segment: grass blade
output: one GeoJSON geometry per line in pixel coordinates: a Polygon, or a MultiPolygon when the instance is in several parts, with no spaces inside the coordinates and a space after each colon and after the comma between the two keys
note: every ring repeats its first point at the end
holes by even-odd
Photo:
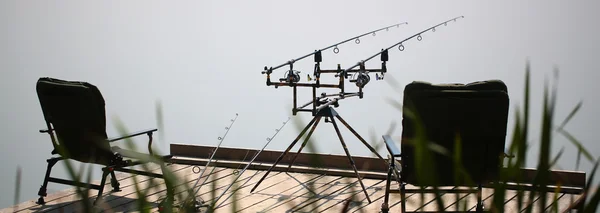
{"type": "Polygon", "coordinates": [[[565,130],[563,129],[557,131],[562,134],[564,136],[572,143],[576,146],[579,151],[591,162],[594,162],[595,160],[593,156],[586,150],[580,141],[575,138],[575,137],[565,130]]]}
{"type": "MultiPolygon", "coordinates": [[[[15,190],[14,201],[15,209],[17,204],[18,206],[19,202],[20,193],[21,179],[22,179],[21,177],[22,173],[21,168],[19,165],[17,168],[16,177],[15,190]]],[[[16,209],[14,210],[16,211],[16,209]]]]}
{"type": "Polygon", "coordinates": [[[581,100],[573,109],[557,129],[562,130],[566,125],[574,116],[579,110],[581,107],[583,102],[581,100]]]}

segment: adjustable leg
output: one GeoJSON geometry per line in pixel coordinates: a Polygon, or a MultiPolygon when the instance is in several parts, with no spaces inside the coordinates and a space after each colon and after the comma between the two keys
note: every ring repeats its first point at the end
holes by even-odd
{"type": "Polygon", "coordinates": [[[118,181],[114,172],[115,171],[112,171],[110,172],[111,176],[111,185],[113,188],[112,192],[117,192],[121,191],[120,189],[120,185],[118,181]]]}
{"type": "Polygon", "coordinates": [[[63,160],[62,156],[57,158],[51,158],[47,160],[47,164],[48,163],[46,172],[43,184],[40,188],[38,192],[39,197],[40,196],[37,202],[36,203],[41,205],[45,204],[44,198],[43,197],[47,196],[47,187],[51,172],[52,168],[58,161],[63,160]]]}
{"type": "Polygon", "coordinates": [[[291,167],[294,163],[297,157],[305,146],[310,138],[312,134],[316,128],[320,121],[321,117],[318,117],[312,127],[302,144],[300,148],[295,155],[290,163],[286,172],[290,170],[291,167]]]}
{"type": "Polygon", "coordinates": [[[401,212],[404,213],[406,212],[406,202],[405,189],[405,185],[401,183],[400,189],[401,201],[401,212]]]}
{"type": "Polygon", "coordinates": [[[331,116],[331,121],[339,138],[347,157],[350,162],[351,166],[353,167],[354,173],[355,173],[369,203],[373,202],[370,199],[368,194],[366,190],[359,174],[356,168],[355,163],[352,158],[349,152],[341,134],[337,125],[334,118],[332,117],[331,116]]]}
{"type": "Polygon", "coordinates": [[[336,116],[344,126],[346,126],[361,142],[370,149],[371,152],[377,155],[380,159],[385,161],[381,155],[379,155],[377,151],[362,138],[352,127],[341,118],[341,116],[337,115],[336,116]]]}
{"type": "Polygon", "coordinates": [[[484,208],[482,202],[482,188],[480,183],[478,186],[477,197],[477,201],[476,212],[483,212],[484,208]]]}
{"type": "MultiPolygon", "coordinates": [[[[98,190],[98,194],[96,199],[93,204],[94,205],[96,205],[97,204],[99,200],[101,200],[102,195],[104,187],[106,180],[107,175],[113,171],[110,171],[109,172],[109,168],[104,167],[106,168],[102,168],[103,173],[102,176],[101,182],[99,186],[100,186],[98,190]]],[[[110,170],[112,170],[112,168],[110,168],[110,170]]]]}
{"type": "Polygon", "coordinates": [[[385,192],[384,197],[384,201],[381,208],[382,212],[383,213],[388,213],[389,211],[389,196],[390,190],[391,178],[394,167],[393,158],[390,158],[390,161],[387,175],[386,182],[385,192]]]}
{"type": "Polygon", "coordinates": [[[253,192],[260,184],[266,177],[271,171],[283,158],[291,149],[306,132],[311,125],[313,125],[318,117],[319,118],[321,117],[319,116],[315,116],[290,145],[278,158],[276,161],[262,177],[256,184],[252,189],[251,192],[253,192]]]}

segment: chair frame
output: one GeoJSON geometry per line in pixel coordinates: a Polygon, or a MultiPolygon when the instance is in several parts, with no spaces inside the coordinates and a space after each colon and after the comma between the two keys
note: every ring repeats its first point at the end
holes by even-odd
{"type": "MultiPolygon", "coordinates": [[[[401,152],[395,144],[396,142],[388,135],[383,135],[382,137],[384,140],[387,149],[389,153],[388,158],[388,165],[389,163],[388,171],[386,179],[386,184],[384,198],[384,202],[381,209],[383,213],[389,212],[389,195],[391,192],[390,185],[391,187],[392,176],[399,184],[400,193],[401,199],[401,212],[404,213],[406,212],[406,193],[422,193],[431,192],[434,190],[428,189],[406,189],[404,180],[400,174],[400,168],[402,167],[397,167],[397,158],[401,158],[401,152]]],[[[482,201],[482,186],[480,182],[475,189],[464,189],[462,190],[452,189],[453,192],[460,193],[477,193],[477,201],[476,212],[483,212],[484,208],[482,201]]],[[[459,211],[457,204],[457,211],[459,211]]]]}
{"type": "MultiPolygon", "coordinates": [[[[388,171],[386,179],[386,186],[384,200],[381,210],[385,213],[389,211],[389,205],[388,207],[390,188],[392,178],[399,183],[399,189],[401,196],[401,213],[406,212],[405,193],[421,193],[434,192],[434,190],[424,187],[430,187],[429,183],[413,183],[415,181],[411,171],[402,171],[402,167],[407,165],[397,166],[397,157],[404,163],[413,159],[402,159],[402,157],[407,157],[405,152],[404,156],[399,148],[396,146],[396,142],[388,135],[383,135],[384,142],[389,153],[388,158],[388,171]],[[412,183],[421,186],[419,189],[406,189],[405,184],[412,183]],[[407,175],[407,177],[402,176],[407,175]]],[[[417,90],[426,92],[445,91],[452,92],[452,98],[457,98],[453,95],[460,95],[456,97],[459,97],[468,93],[461,93],[464,91],[480,91],[476,94],[484,94],[493,92],[488,94],[499,94],[495,92],[507,92],[506,86],[502,81],[494,80],[495,81],[475,82],[466,85],[462,84],[447,84],[433,85],[426,82],[413,82],[414,84],[407,85],[404,92],[404,103],[411,106],[415,103],[409,97],[410,92],[417,90]],[[490,86],[485,86],[487,82],[491,83],[490,86]]],[[[468,184],[456,183],[451,185],[441,184],[445,186],[465,187],[468,186],[471,188],[465,189],[458,189],[454,188],[449,190],[444,189],[439,191],[449,191],[461,193],[476,193],[477,201],[476,212],[483,212],[484,208],[482,201],[482,185],[493,179],[496,174],[490,174],[484,169],[483,175],[489,177],[481,177],[473,183],[468,184]]],[[[490,161],[493,166],[496,166],[494,161],[490,161]]],[[[500,162],[499,169],[502,165],[502,160],[500,162]]],[[[407,137],[404,134],[405,128],[403,132],[403,137],[407,137]]],[[[500,159],[507,156],[499,156],[500,159]]],[[[507,93],[504,97],[508,98],[507,93]]],[[[492,165],[484,165],[484,167],[492,165]]],[[[436,95],[431,97],[438,97],[436,95]]],[[[459,210],[457,205],[457,212],[459,210]]],[[[437,185],[435,183],[430,184],[437,185]]]]}
{"type": "MultiPolygon", "coordinates": [[[[45,117],[47,129],[39,130],[40,133],[47,133],[50,137],[54,150],[50,153],[53,155],[61,155],[58,157],[52,157],[47,160],[47,168],[43,182],[38,192],[39,198],[36,203],[42,205],[46,203],[44,199],[47,195],[47,187],[49,182],[98,190],[97,196],[93,203],[95,205],[101,200],[107,176],[111,175],[110,183],[114,193],[120,191],[120,185],[115,175],[115,171],[123,172],[151,177],[164,179],[163,174],[156,173],[126,168],[133,166],[153,162],[161,164],[161,169],[165,167],[163,163],[167,163],[172,157],[171,155],[159,156],[160,160],[156,160],[152,159],[153,151],[151,147],[153,140],[153,133],[159,129],[152,129],[140,131],[118,137],[105,139],[109,144],[118,141],[142,135],[148,135],[148,149],[149,155],[145,154],[150,158],[145,160],[137,159],[130,156],[120,156],[115,154],[115,159],[107,164],[103,164],[92,162],[81,162],[93,164],[102,165],[102,176],[100,184],[95,184],[53,177],[51,175],[51,170],[59,161],[73,159],[64,156],[60,149],[62,148],[57,139],[56,130],[52,128],[51,122],[45,117]]],[[[167,199],[173,200],[173,190],[167,186],[167,199]]],[[[59,79],[51,79],[55,80],[63,81],[59,79]]]]}

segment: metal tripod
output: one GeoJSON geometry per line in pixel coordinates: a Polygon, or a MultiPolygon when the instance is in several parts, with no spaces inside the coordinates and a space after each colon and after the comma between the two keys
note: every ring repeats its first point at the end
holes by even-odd
{"type": "Polygon", "coordinates": [[[312,134],[323,117],[330,120],[333,125],[335,130],[344,150],[349,162],[353,169],[356,176],[369,203],[371,203],[371,200],[369,196],[358,172],[354,160],[350,154],[342,136],[335,120],[336,118],[353,133],[356,137],[385,163],[386,161],[377,153],[375,149],[371,146],[335,111],[332,107],[329,106],[317,112],[313,119],[309,123],[301,132],[297,137],[290,145],[278,158],[275,162],[269,169],[262,177],[252,189],[251,192],[255,190],[271,171],[284,157],[292,148],[306,132],[312,125],[312,127],[307,136],[304,140],[300,148],[288,167],[288,171],[293,164],[296,158],[305,146],[312,134]]]}

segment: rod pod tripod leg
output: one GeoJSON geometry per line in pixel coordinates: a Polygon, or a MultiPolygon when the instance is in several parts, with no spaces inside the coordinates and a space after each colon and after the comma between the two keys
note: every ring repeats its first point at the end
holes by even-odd
{"type": "Polygon", "coordinates": [[[260,184],[272,170],[283,158],[292,148],[300,139],[306,132],[311,125],[316,122],[317,117],[315,116],[290,145],[278,158],[276,161],[262,177],[257,183],[251,190],[252,193],[260,184]]]}
{"type": "Polygon", "coordinates": [[[301,146],[294,157],[293,158],[288,167],[286,171],[286,173],[289,172],[297,157],[301,152],[308,142],[313,133],[320,121],[322,117],[323,116],[316,116],[316,121],[313,125],[311,129],[303,142],[301,146]]]}
{"type": "Polygon", "coordinates": [[[337,125],[335,121],[334,117],[331,117],[331,121],[334,127],[338,137],[341,143],[346,155],[347,156],[350,163],[359,182],[366,197],[369,203],[373,203],[372,202],[369,196],[363,183],[359,173],[358,172],[354,161],[348,150],[348,149],[345,143],[337,125]]]}
{"type": "Polygon", "coordinates": [[[329,107],[319,111],[310,122],[290,145],[279,157],[276,161],[270,168],[256,184],[251,191],[252,192],[258,187],[266,177],[272,170],[284,157],[293,147],[306,132],[311,125],[312,127],[307,136],[303,142],[296,155],[295,155],[287,169],[288,172],[295,161],[297,156],[302,150],[308,142],[309,139],[316,128],[321,119],[324,117],[331,120],[337,135],[344,149],[346,155],[357,177],[363,191],[369,203],[372,203],[360,176],[358,172],[354,161],[348,150],[346,145],[342,137],[336,122],[335,123],[335,118],[338,118],[342,124],[348,128],[367,148],[374,153],[381,159],[385,161],[376,151],[373,147],[368,144],[349,124],[344,120],[339,115],[333,108],[329,107]]]}

